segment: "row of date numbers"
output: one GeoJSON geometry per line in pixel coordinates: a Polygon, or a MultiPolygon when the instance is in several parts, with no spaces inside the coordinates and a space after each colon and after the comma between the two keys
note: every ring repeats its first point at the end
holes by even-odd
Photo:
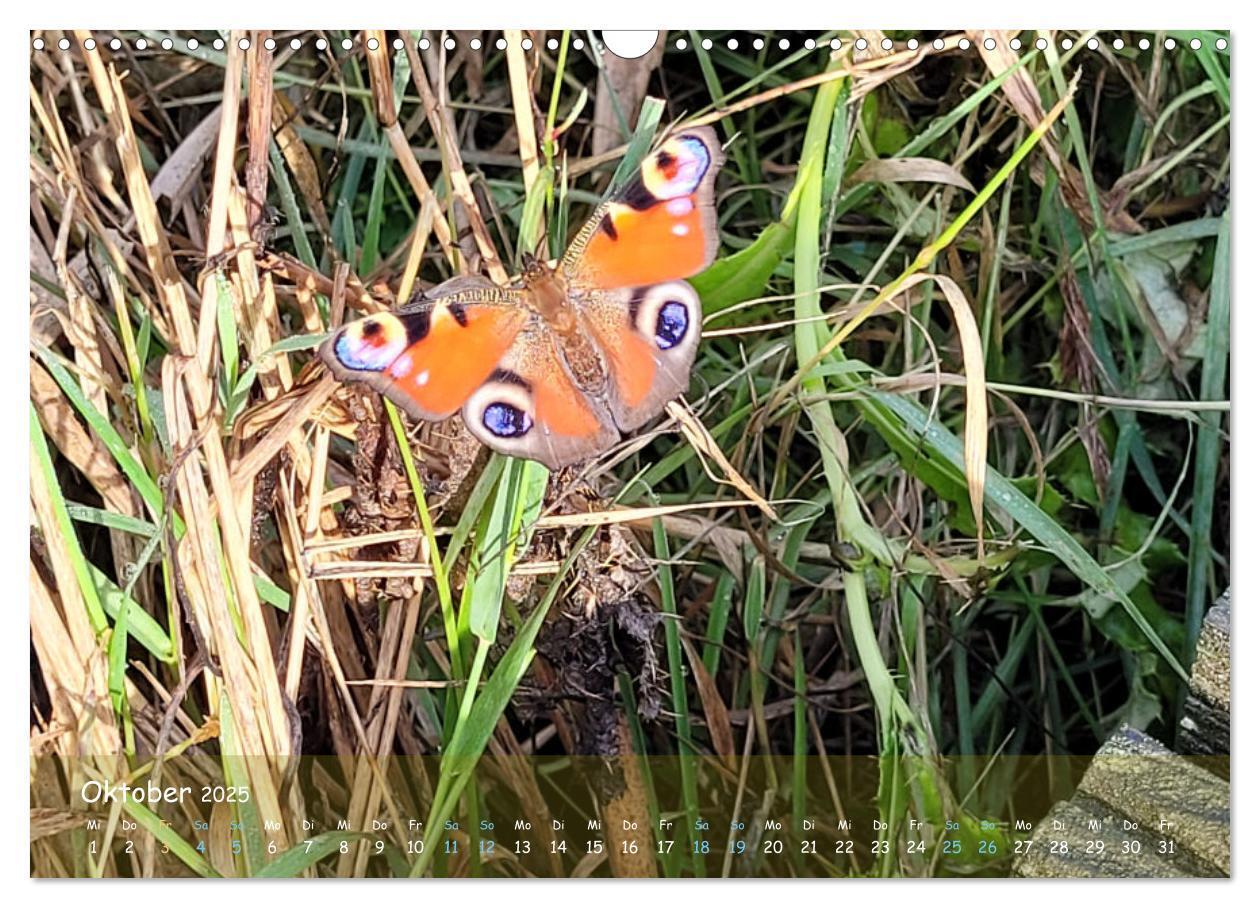
{"type": "MultiPolygon", "coordinates": [[[[656,853],[665,855],[674,853],[676,846],[697,855],[717,854],[721,850],[708,840],[693,840],[680,846],[676,840],[657,840],[656,853]]],[[[763,854],[777,855],[785,852],[787,847],[782,839],[769,839],[761,842],[759,846],[763,854]]],[[[975,854],[987,856],[997,855],[1000,849],[996,840],[981,840],[975,844],[975,854]]],[[[850,839],[833,841],[833,854],[855,854],[858,850],[858,843],[850,839]]],[[[894,846],[889,839],[869,841],[869,854],[891,854],[894,846]]],[[[726,849],[738,856],[755,850],[746,840],[730,840],[726,849]]],[[[447,838],[442,841],[442,851],[446,854],[458,854],[466,845],[460,839],[447,838]]],[[[919,840],[905,840],[903,849],[906,854],[925,854],[927,850],[926,842],[919,840]]],[[[951,839],[943,841],[944,854],[961,855],[966,850],[961,840],[951,839]]],[[[524,839],[514,841],[512,851],[519,856],[534,853],[532,840],[524,839]]],[[[479,839],[478,851],[481,856],[491,856],[499,846],[495,839],[479,839]]],[[[605,852],[605,840],[593,839],[585,841],[585,854],[597,854],[605,852]]],[[[627,854],[638,854],[641,846],[636,838],[620,841],[620,852],[627,854]]],[[[803,854],[820,854],[817,839],[799,841],[799,852],[803,854]]],[[[567,840],[550,840],[550,854],[566,854],[570,850],[567,840]]],[[[422,839],[407,842],[407,854],[422,854],[426,845],[422,839]]],[[[1014,854],[1021,854],[1030,846],[1030,840],[1021,840],[1014,843],[1014,854]]],[[[384,843],[377,839],[375,849],[378,854],[384,849],[384,843]]]]}

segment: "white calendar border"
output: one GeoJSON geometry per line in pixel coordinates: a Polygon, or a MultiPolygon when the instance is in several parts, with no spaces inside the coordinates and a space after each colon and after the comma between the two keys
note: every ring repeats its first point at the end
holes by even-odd
{"type": "MultiPolygon", "coordinates": [[[[475,3],[354,3],[312,15],[311,4],[226,1],[177,8],[151,0],[121,4],[64,0],[54,5],[25,4],[0,16],[24,20],[25,30],[0,28],[0,91],[5,103],[3,210],[0,265],[15,311],[28,280],[26,209],[28,157],[27,47],[32,28],[240,27],[373,27],[398,23],[451,28],[529,27],[787,29],[857,28],[955,29],[970,25],[1031,29],[1049,25],[1076,28],[1232,29],[1234,104],[1245,111],[1260,94],[1247,53],[1256,15],[1216,0],[1109,6],[1093,0],[1055,0],[1046,4],[1013,4],[1006,0],[973,0],[965,5],[907,0],[897,3],[845,4],[807,0],[796,5],[635,0],[620,5],[560,0],[481,0],[475,3]]],[[[3,727],[16,730],[3,754],[5,816],[0,821],[0,850],[12,879],[28,880],[23,893],[50,905],[89,898],[170,897],[197,902],[230,898],[238,904],[273,904],[291,895],[310,905],[341,905],[360,897],[365,881],[233,883],[230,893],[183,881],[110,882],[108,893],[67,888],[93,885],[81,882],[29,882],[28,813],[29,636],[17,625],[26,618],[26,597],[9,604],[3,727]],[[145,886],[144,895],[120,892],[117,886],[145,886]]],[[[512,907],[584,904],[598,898],[601,908],[644,908],[645,900],[720,898],[725,906],[763,906],[784,886],[790,899],[825,905],[845,900],[908,899],[925,906],[940,899],[942,891],[973,904],[997,905],[1013,896],[1029,908],[1081,897],[1077,885],[1052,881],[835,881],[587,882],[563,880],[523,882],[511,889],[512,907]]],[[[1232,370],[1232,398],[1241,404],[1243,422],[1231,418],[1233,465],[1230,473],[1236,520],[1232,547],[1244,569],[1234,578],[1233,638],[1248,648],[1249,615],[1260,589],[1254,559],[1243,550],[1260,532],[1260,476],[1246,468],[1260,457],[1260,357],[1243,357],[1232,370]]],[[[26,579],[29,530],[27,445],[18,440],[0,448],[0,465],[13,501],[3,509],[0,542],[6,576],[26,579]]],[[[1243,757],[1234,778],[1234,879],[1255,882],[1255,793],[1258,788],[1246,766],[1256,751],[1256,718],[1234,722],[1234,753],[1243,757]]],[[[511,882],[427,881],[379,883],[371,897],[385,904],[395,900],[460,899],[487,894],[492,886],[503,899],[511,882]]],[[[1245,166],[1242,177],[1232,174],[1233,216],[1234,253],[1246,255],[1257,237],[1251,213],[1260,212],[1258,185],[1245,166]]],[[[1139,887],[1144,908],[1166,904],[1186,908],[1194,881],[1159,886],[1141,881],[1111,881],[1107,899],[1121,896],[1119,888],[1139,887]]],[[[1260,303],[1234,294],[1231,349],[1260,344],[1260,303]]],[[[10,426],[26,425],[26,384],[12,377],[0,381],[0,415],[10,426]]],[[[1259,109],[1235,118],[1233,161],[1255,161],[1259,109]]],[[[1234,661],[1235,704],[1257,702],[1256,675],[1245,658],[1234,661]]],[[[5,363],[16,372],[27,359],[25,334],[15,325],[2,333],[5,363]]],[[[1247,887],[1217,885],[1209,896],[1217,906],[1239,902],[1247,887]]],[[[1246,257],[1233,266],[1237,276],[1248,265],[1246,257]]]]}

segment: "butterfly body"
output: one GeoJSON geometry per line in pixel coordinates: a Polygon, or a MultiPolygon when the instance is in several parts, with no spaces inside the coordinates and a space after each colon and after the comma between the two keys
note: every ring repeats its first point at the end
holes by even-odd
{"type": "Polygon", "coordinates": [[[468,430],[494,450],[539,461],[554,469],[596,456],[658,415],[669,400],[686,390],[700,334],[701,308],[698,296],[685,279],[711,264],[718,244],[712,185],[723,158],[713,130],[703,126],[670,138],[645,160],[637,177],[591,216],[557,265],[530,259],[518,281],[504,288],[478,276],[459,276],[418,295],[396,311],[374,315],[345,326],[324,344],[320,356],[340,380],[365,382],[421,420],[442,420],[461,409],[468,430]]]}

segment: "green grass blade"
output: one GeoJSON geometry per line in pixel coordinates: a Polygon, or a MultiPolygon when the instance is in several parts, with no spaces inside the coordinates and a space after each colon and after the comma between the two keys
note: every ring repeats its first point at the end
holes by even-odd
{"type": "Polygon", "coordinates": [[[664,110],[664,101],[658,98],[648,97],[643,102],[636,127],[624,155],[615,172],[609,187],[610,195],[618,189],[638,170],[639,166],[649,150],[655,137],[656,130],[664,110]]]}
{"type": "MultiPolygon", "coordinates": [[[[161,515],[164,510],[163,498],[157,484],[133,455],[117,430],[106,417],[89,402],[83,393],[78,382],[50,351],[37,349],[37,355],[75,409],[80,414],[103,443],[117,464],[155,515],[161,515]]],[[[183,528],[182,521],[176,516],[176,532],[182,536],[183,528]]]]}
{"type": "MultiPolygon", "coordinates": [[[[1211,536],[1213,517],[1217,508],[1217,478],[1221,444],[1221,414],[1217,412],[1203,413],[1203,422],[1198,431],[1194,470],[1193,501],[1189,554],[1185,650],[1182,655],[1187,662],[1192,661],[1208,598],[1208,585],[1211,573],[1211,536]]],[[[1230,213],[1228,209],[1221,219],[1212,274],[1200,390],[1200,400],[1218,400],[1223,398],[1228,370],[1230,307],[1230,213]]]]}
{"type": "Polygon", "coordinates": [[[60,534],[71,562],[71,567],[80,588],[88,618],[95,632],[99,635],[105,632],[109,625],[90,571],[90,566],[84,556],[61,490],[48,445],[33,404],[28,404],[30,437],[36,460],[34,468],[41,472],[49,497],[56,525],[41,527],[45,534],[60,534]]]}

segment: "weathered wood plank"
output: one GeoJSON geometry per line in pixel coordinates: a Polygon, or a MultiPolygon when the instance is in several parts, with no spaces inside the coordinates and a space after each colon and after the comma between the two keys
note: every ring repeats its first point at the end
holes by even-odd
{"type": "Polygon", "coordinates": [[[1207,771],[1200,762],[1173,753],[1151,738],[1125,725],[1104,744],[1083,777],[1077,792],[1103,803],[1163,840],[1174,842],[1178,852],[1201,875],[1230,875],[1230,804],[1228,783],[1207,771]]]}
{"type": "Polygon", "coordinates": [[[1019,876],[1046,878],[1178,878],[1196,875],[1173,857],[1159,854],[1158,841],[1144,829],[1124,830],[1122,821],[1104,805],[1087,798],[1078,797],[1057,804],[1037,827],[1027,853],[1016,860],[1014,870],[1019,876]]]}
{"type": "Polygon", "coordinates": [[[1023,876],[1066,877],[1141,877],[1230,876],[1231,861],[1229,768],[1230,736],[1230,596],[1227,590],[1207,614],[1196,648],[1196,657],[1177,745],[1183,757],[1138,730],[1123,725],[1102,745],[1070,801],[1058,803],[1036,828],[1029,852],[1017,859],[1013,870],[1023,876]]]}
{"type": "Polygon", "coordinates": [[[1228,589],[1206,615],[1196,648],[1196,654],[1177,745],[1185,753],[1226,755],[1230,754],[1230,642],[1231,594],[1228,589]]]}

